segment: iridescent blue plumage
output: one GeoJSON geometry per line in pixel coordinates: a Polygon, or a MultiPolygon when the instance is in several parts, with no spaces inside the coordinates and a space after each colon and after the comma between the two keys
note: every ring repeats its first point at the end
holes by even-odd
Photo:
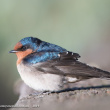
{"type": "Polygon", "coordinates": [[[65,52],[67,50],[63,48],[54,44],[51,44],[43,41],[40,45],[37,51],[38,52],[65,52]]]}
{"type": "Polygon", "coordinates": [[[23,39],[20,41],[24,47],[24,45],[28,45],[32,48],[34,48],[32,49],[37,51],[35,52],[63,52],[67,51],[67,50],[61,47],[54,44],[49,43],[44,41],[41,41],[40,39],[32,37],[27,37],[23,39]]]}
{"type": "Polygon", "coordinates": [[[27,37],[25,38],[20,40],[20,43],[24,46],[29,45],[31,49],[32,48],[34,50],[35,50],[39,47],[38,46],[37,42],[39,39],[31,37],[27,37]]]}
{"type": "Polygon", "coordinates": [[[34,52],[34,53],[27,56],[24,60],[25,61],[29,63],[34,64],[40,62],[44,62],[45,61],[54,59],[59,58],[58,54],[64,52],[68,51],[67,50],[61,47],[54,44],[49,43],[44,41],[39,40],[41,39],[31,37],[27,37],[23,39],[19,42],[21,42],[23,46],[28,45],[28,47],[32,49],[34,52]]]}
{"type": "Polygon", "coordinates": [[[29,55],[25,58],[24,57],[24,62],[31,64],[35,64],[39,62],[45,62],[45,61],[54,59],[59,58],[58,54],[60,53],[58,52],[39,52],[29,55]]]}

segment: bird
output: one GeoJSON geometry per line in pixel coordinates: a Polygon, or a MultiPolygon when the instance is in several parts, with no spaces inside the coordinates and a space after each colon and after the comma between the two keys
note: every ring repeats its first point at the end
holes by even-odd
{"type": "Polygon", "coordinates": [[[46,42],[34,37],[26,37],[22,39],[15,45],[13,50],[9,51],[9,53],[15,53],[17,57],[17,68],[22,80],[24,81],[24,83],[33,89],[39,91],[46,91],[55,92],[60,91],[68,87],[67,85],[71,83],[80,82],[78,81],[86,80],[92,78],[104,78],[109,79],[110,77],[110,72],[102,70],[98,68],[90,66],[85,63],[83,63],[79,61],[80,55],[77,53],[72,52],[65,49],[60,46],[47,42],[46,42]]]}

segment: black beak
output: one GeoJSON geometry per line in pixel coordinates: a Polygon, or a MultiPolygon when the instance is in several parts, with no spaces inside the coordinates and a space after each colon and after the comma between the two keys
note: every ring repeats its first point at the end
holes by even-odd
{"type": "Polygon", "coordinates": [[[10,53],[14,53],[19,52],[15,50],[11,50],[11,51],[8,52],[10,53]]]}

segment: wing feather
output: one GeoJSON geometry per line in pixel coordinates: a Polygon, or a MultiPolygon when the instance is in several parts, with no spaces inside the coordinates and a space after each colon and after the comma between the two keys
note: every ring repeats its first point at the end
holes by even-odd
{"type": "Polygon", "coordinates": [[[110,73],[106,71],[104,71],[100,69],[93,67],[90,66],[85,64],[78,61],[74,61],[73,59],[73,61],[67,60],[63,61],[49,61],[44,63],[40,63],[40,65],[35,67],[40,71],[44,72],[45,73],[55,74],[68,76],[80,78],[80,77],[84,78],[84,79],[93,77],[94,78],[100,78],[98,77],[103,78],[110,78],[110,73]]]}
{"type": "Polygon", "coordinates": [[[68,51],[69,52],[64,52],[59,54],[60,57],[56,59],[52,60],[50,60],[43,62],[41,62],[31,65],[38,70],[43,72],[46,73],[61,75],[63,75],[71,77],[75,77],[83,79],[92,78],[92,77],[95,78],[110,78],[110,72],[104,71],[95,67],[92,67],[84,63],[79,62],[78,59],[80,57],[79,54],[70,52],[68,51]]]}

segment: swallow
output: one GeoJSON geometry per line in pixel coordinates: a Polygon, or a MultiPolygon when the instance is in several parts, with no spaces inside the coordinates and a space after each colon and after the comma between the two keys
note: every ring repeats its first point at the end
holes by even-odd
{"type": "Polygon", "coordinates": [[[80,55],[77,53],[71,52],[57,45],[46,42],[41,40],[37,38],[31,37],[27,37],[22,39],[14,46],[14,50],[12,50],[8,53],[15,53],[17,56],[17,68],[22,80],[30,87],[38,91],[59,91],[64,89],[65,85],[68,85],[69,83],[73,83],[84,80],[92,78],[110,78],[110,72],[105,71],[95,67],[92,67],[86,64],[79,61],[78,62],[78,58],[80,58],[80,55]]]}

